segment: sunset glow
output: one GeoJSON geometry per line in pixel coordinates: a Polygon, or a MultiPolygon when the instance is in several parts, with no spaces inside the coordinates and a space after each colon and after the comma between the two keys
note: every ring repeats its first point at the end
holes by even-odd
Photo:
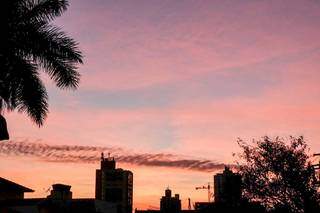
{"type": "MultiPolygon", "coordinates": [[[[43,127],[39,128],[30,121],[28,117],[15,111],[5,113],[12,141],[27,141],[31,143],[44,143],[50,145],[72,145],[122,148],[127,153],[170,154],[189,159],[209,160],[216,163],[233,164],[236,159],[232,154],[240,151],[236,138],[251,140],[265,135],[286,137],[304,135],[312,153],[320,151],[320,39],[320,1],[279,0],[245,0],[241,1],[189,0],[184,1],[166,0],[153,1],[147,0],[130,1],[96,0],[70,0],[70,6],[66,13],[54,22],[79,42],[79,46],[84,54],[84,64],[78,68],[82,75],[79,88],[75,91],[59,90],[47,76],[43,75],[49,94],[49,114],[43,127]]],[[[55,182],[70,184],[74,197],[94,197],[95,171],[99,166],[99,160],[95,163],[63,162],[49,162],[38,157],[0,154],[0,176],[34,189],[35,193],[27,193],[28,197],[43,197],[48,195],[47,189],[55,182]]],[[[212,182],[215,171],[198,171],[185,168],[148,166],[119,162],[118,166],[132,171],[134,176],[134,208],[144,209],[159,207],[159,200],[168,186],[181,197],[183,208],[187,207],[188,197],[192,202],[208,200],[205,189],[196,191],[195,187],[212,182]]]]}

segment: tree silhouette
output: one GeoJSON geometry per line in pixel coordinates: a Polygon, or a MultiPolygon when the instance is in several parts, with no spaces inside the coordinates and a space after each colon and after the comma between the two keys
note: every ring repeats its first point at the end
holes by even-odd
{"type": "Polygon", "coordinates": [[[243,151],[239,157],[245,162],[240,165],[240,173],[243,178],[243,188],[244,196],[250,200],[259,201],[269,209],[273,209],[278,212],[314,212],[319,210],[319,195],[317,192],[316,177],[314,168],[312,166],[307,153],[307,146],[303,137],[290,137],[287,144],[284,139],[278,137],[274,139],[265,136],[262,140],[256,140],[252,142],[254,146],[249,145],[240,139],[237,141],[243,151]]]}
{"type": "Polygon", "coordinates": [[[38,126],[42,126],[48,112],[48,97],[45,86],[41,80],[39,71],[41,70],[48,74],[58,87],[63,89],[67,88],[76,89],[78,85],[80,76],[76,69],[77,64],[82,63],[82,55],[78,48],[77,42],[68,36],[56,26],[50,24],[51,21],[62,14],[68,7],[68,0],[5,0],[0,8],[1,17],[1,21],[0,58],[0,108],[2,112],[4,109],[11,110],[17,109],[20,112],[26,113],[38,126]]]}

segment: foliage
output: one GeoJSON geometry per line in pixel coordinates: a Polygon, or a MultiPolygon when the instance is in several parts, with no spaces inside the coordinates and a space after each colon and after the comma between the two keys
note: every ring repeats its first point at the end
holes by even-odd
{"type": "Polygon", "coordinates": [[[46,118],[48,111],[48,97],[46,89],[40,77],[39,71],[41,70],[48,74],[59,88],[69,88],[73,89],[77,88],[80,76],[76,69],[77,64],[82,63],[82,55],[78,48],[77,42],[68,36],[59,28],[49,23],[54,19],[62,14],[67,8],[68,4],[68,0],[4,0],[0,8],[1,20],[0,61],[0,110],[6,109],[11,110],[17,109],[20,112],[25,112],[37,125],[41,126],[46,118]]]}
{"type": "Polygon", "coordinates": [[[245,162],[239,165],[241,174],[243,179],[243,192],[245,197],[252,201],[259,201],[269,209],[285,209],[290,212],[314,212],[319,206],[319,195],[317,191],[317,182],[314,168],[312,166],[307,153],[307,145],[303,137],[290,137],[288,141],[278,137],[272,139],[266,136],[261,140],[254,140],[252,146],[239,139],[238,142],[243,151],[239,157],[245,162]]]}

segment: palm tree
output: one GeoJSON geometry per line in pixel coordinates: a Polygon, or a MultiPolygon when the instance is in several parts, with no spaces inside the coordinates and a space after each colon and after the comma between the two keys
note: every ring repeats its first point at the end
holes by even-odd
{"type": "MultiPolygon", "coordinates": [[[[82,62],[82,54],[78,48],[78,43],[67,35],[59,28],[49,23],[54,19],[62,14],[68,7],[68,0],[4,0],[4,4],[0,6],[1,18],[0,59],[0,110],[12,110],[16,109],[20,112],[26,113],[40,128],[43,124],[48,112],[48,97],[45,86],[40,78],[40,70],[48,74],[55,83],[57,87],[64,89],[75,89],[78,87],[80,75],[77,71],[77,65],[82,62]]],[[[1,139],[1,129],[0,131],[0,141],[1,139]]],[[[0,124],[0,127],[4,125],[0,124]]]]}

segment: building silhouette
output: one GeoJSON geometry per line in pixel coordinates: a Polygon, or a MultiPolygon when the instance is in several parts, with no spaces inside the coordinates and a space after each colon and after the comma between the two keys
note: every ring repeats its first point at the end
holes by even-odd
{"type": "Polygon", "coordinates": [[[173,198],[171,195],[172,193],[170,189],[168,187],[165,191],[165,196],[162,196],[161,200],[160,201],[160,212],[164,213],[168,212],[173,213],[177,213],[181,211],[181,201],[179,198],[179,194],[175,194],[175,195],[173,198]]]}
{"type": "Polygon", "coordinates": [[[8,180],[0,177],[0,201],[9,200],[17,200],[24,199],[24,193],[29,192],[34,192],[34,190],[33,190],[21,185],[8,180]]]}
{"type": "Polygon", "coordinates": [[[72,192],[70,191],[71,187],[70,185],[60,184],[53,184],[52,187],[51,194],[47,197],[49,198],[57,200],[71,200],[72,198],[72,192]]]}
{"type": "Polygon", "coordinates": [[[176,195],[172,196],[172,192],[168,187],[165,191],[165,195],[160,198],[160,210],[154,210],[149,209],[145,210],[141,210],[135,209],[135,213],[195,213],[195,210],[182,210],[181,206],[181,202],[179,194],[174,194],[176,195]]]}
{"type": "Polygon", "coordinates": [[[194,207],[196,212],[206,213],[217,212],[215,213],[236,212],[259,213],[266,212],[264,207],[258,202],[250,202],[246,199],[242,198],[242,193],[241,184],[242,180],[240,175],[231,171],[229,167],[225,167],[224,171],[213,176],[214,182],[214,202],[196,202],[194,207]]]}
{"type": "Polygon", "coordinates": [[[3,178],[0,178],[0,213],[68,213],[117,213],[117,207],[115,204],[104,201],[89,198],[73,199],[72,197],[71,186],[63,184],[53,184],[52,189],[50,195],[45,198],[24,198],[24,192],[33,192],[33,190],[3,178]]]}
{"type": "Polygon", "coordinates": [[[120,169],[122,168],[116,168],[116,163],[115,159],[108,156],[108,158],[104,158],[103,152],[101,155],[101,168],[96,170],[96,181],[95,198],[98,200],[107,201],[107,202],[116,204],[118,213],[132,213],[133,195],[133,174],[131,171],[120,169]]]}
{"type": "Polygon", "coordinates": [[[225,167],[224,171],[215,175],[214,176],[214,197],[215,203],[226,203],[230,205],[236,205],[240,203],[242,191],[241,188],[241,176],[238,174],[231,171],[229,167],[225,167]]]}

